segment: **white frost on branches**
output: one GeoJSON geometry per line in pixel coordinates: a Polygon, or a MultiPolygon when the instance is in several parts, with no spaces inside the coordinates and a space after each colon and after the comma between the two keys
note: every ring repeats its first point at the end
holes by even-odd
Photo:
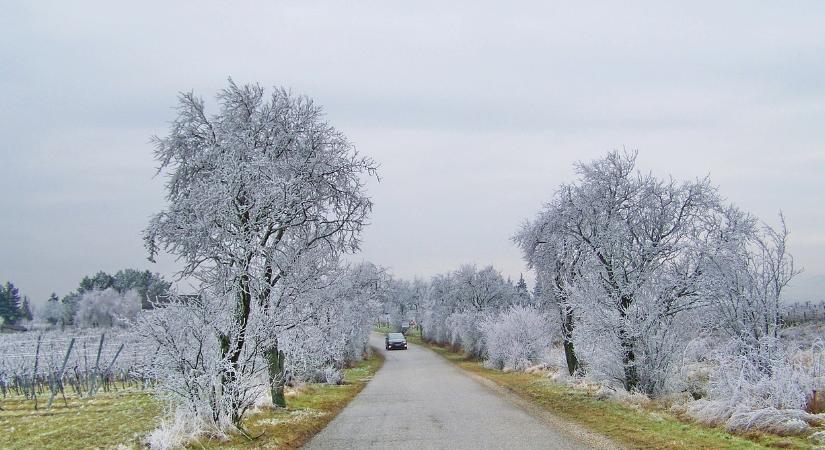
{"type": "Polygon", "coordinates": [[[605,158],[577,165],[578,180],[561,186],[535,218],[523,225],[514,238],[528,266],[536,272],[536,285],[532,298],[524,295],[526,289],[483,274],[470,266],[432,278],[423,303],[422,322],[425,339],[462,348],[468,355],[485,358],[490,367],[518,370],[553,359],[550,348],[562,347],[568,374],[588,377],[609,389],[621,388],[633,395],[657,397],[675,393],[701,399],[683,411],[697,419],[739,431],[756,428],[793,433],[819,421],[803,412],[814,389],[825,389],[821,360],[825,360],[822,345],[803,340],[787,341],[783,322],[783,290],[797,273],[787,247],[788,232],[782,215],[778,230],[725,202],[707,178],[684,182],[637,171],[635,153],[610,152],[605,158]]]}
{"type": "Polygon", "coordinates": [[[549,314],[531,306],[515,305],[499,314],[488,317],[480,324],[486,347],[486,364],[491,368],[521,371],[547,360],[546,354],[558,340],[557,326],[549,314]]]}
{"type": "Polygon", "coordinates": [[[208,424],[207,429],[219,433],[242,427],[243,414],[256,402],[261,386],[268,385],[273,402],[282,404],[288,366],[280,339],[319,326],[332,311],[327,303],[347,301],[318,294],[339,282],[341,254],[358,250],[360,235],[372,206],[364,188],[364,178],[376,175],[374,161],[359,155],[343,134],[326,122],[321,109],[309,99],[279,88],[268,94],[257,84],[239,86],[230,80],[228,87],[217,94],[218,111],[209,115],[203,100],[190,93],[181,94],[177,114],[168,135],[154,140],[161,173],[167,174],[168,207],[152,218],[144,236],[151,259],[162,250],[176,255],[183,266],[179,276],[200,281],[199,295],[180,297],[142,324],[147,336],[154,336],[170,364],[157,375],[169,381],[161,384],[175,405],[208,424]]]}
{"type": "Polygon", "coordinates": [[[141,311],[141,298],[135,290],[130,290],[121,294],[112,288],[101,290],[92,290],[83,293],[78,302],[78,308],[74,318],[74,323],[80,327],[110,327],[118,325],[124,326],[136,318],[141,311]]]}

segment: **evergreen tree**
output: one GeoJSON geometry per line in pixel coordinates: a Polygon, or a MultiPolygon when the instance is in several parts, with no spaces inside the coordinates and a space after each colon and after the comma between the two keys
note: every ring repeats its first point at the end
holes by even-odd
{"type": "Polygon", "coordinates": [[[520,274],[520,278],[515,287],[517,296],[519,301],[523,304],[528,304],[530,301],[530,295],[529,290],[525,281],[522,274],[520,274]]]}
{"type": "Polygon", "coordinates": [[[534,300],[538,301],[540,298],[542,294],[540,283],[537,281],[534,286],[532,293],[534,300]]]}
{"type": "MultiPolygon", "coordinates": [[[[92,291],[101,291],[111,288],[122,294],[130,290],[136,290],[140,298],[143,309],[152,309],[152,303],[164,298],[173,284],[168,282],[159,274],[147,270],[123,269],[112,275],[101,270],[92,276],[85,276],[81,281],[75,293],[79,295],[92,291]]],[[[65,305],[71,303],[74,299],[71,295],[63,300],[65,305]]]]}
{"type": "Polygon", "coordinates": [[[0,286],[0,316],[6,324],[14,324],[19,320],[21,311],[20,312],[21,301],[18,288],[15,287],[11,282],[7,281],[4,286],[0,286]]]}
{"type": "Polygon", "coordinates": [[[115,282],[115,278],[111,275],[103,271],[100,271],[92,277],[87,276],[82,279],[77,292],[81,294],[88,291],[99,290],[104,290],[114,286],[115,282]]]}
{"type": "Polygon", "coordinates": [[[33,320],[33,315],[30,302],[28,297],[24,296],[19,310],[20,318],[24,320],[31,321],[33,320]]]}

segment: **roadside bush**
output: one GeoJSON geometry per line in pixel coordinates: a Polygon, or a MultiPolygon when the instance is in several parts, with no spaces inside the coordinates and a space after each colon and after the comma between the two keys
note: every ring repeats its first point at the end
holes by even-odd
{"type": "Polygon", "coordinates": [[[675,407],[676,412],[682,412],[701,423],[709,425],[724,425],[729,432],[743,432],[758,430],[783,435],[795,435],[804,433],[825,422],[825,416],[808,413],[804,411],[812,391],[821,387],[822,380],[820,362],[822,358],[820,343],[816,342],[808,349],[800,351],[780,347],[778,342],[773,339],[764,339],[760,346],[742,349],[741,343],[734,342],[717,349],[708,381],[708,398],[675,407]]]}
{"type": "Polygon", "coordinates": [[[533,365],[540,363],[555,339],[555,332],[558,328],[550,316],[534,307],[515,305],[497,315],[488,317],[480,323],[480,328],[483,339],[486,344],[486,365],[492,368],[522,371],[533,365]]]}
{"type": "Polygon", "coordinates": [[[467,356],[476,357],[484,356],[485,348],[484,336],[481,330],[481,322],[484,317],[482,313],[471,311],[468,312],[454,313],[448,317],[446,324],[449,330],[450,338],[450,344],[456,347],[461,347],[467,356]]]}

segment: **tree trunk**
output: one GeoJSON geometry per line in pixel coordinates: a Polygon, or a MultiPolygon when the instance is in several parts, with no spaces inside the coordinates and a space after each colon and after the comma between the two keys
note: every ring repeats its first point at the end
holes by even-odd
{"type": "Polygon", "coordinates": [[[638,370],[635,363],[635,356],[633,350],[625,350],[623,357],[625,381],[624,383],[625,389],[629,392],[634,390],[638,387],[639,379],[638,370]]]}
{"type": "Polygon", "coordinates": [[[562,318],[563,344],[568,371],[572,377],[580,368],[579,362],[574,349],[574,345],[572,340],[572,336],[574,325],[573,311],[569,306],[561,305],[563,311],[562,318]]]}
{"type": "MultiPolygon", "coordinates": [[[[235,385],[240,368],[239,364],[246,338],[246,330],[251,310],[250,276],[244,273],[239,280],[239,289],[235,313],[235,319],[238,326],[238,333],[233,344],[230,336],[222,334],[218,336],[222,358],[227,358],[234,371],[225,371],[222,377],[222,391],[218,396],[234,395],[235,385]]],[[[233,396],[232,401],[231,422],[240,428],[243,412],[237,402],[237,398],[233,396]]],[[[215,415],[219,409],[213,407],[215,415]]],[[[218,416],[213,418],[218,421],[218,416]]]]}
{"type": "Polygon", "coordinates": [[[566,361],[568,369],[569,375],[573,376],[580,368],[578,359],[575,353],[574,348],[573,342],[569,339],[565,338],[563,343],[565,354],[566,361]]]}
{"type": "Polygon", "coordinates": [[[633,340],[627,333],[625,320],[629,309],[633,302],[633,297],[628,295],[622,295],[619,311],[621,319],[619,334],[620,343],[622,351],[622,360],[624,371],[624,387],[629,392],[637,389],[640,381],[635,359],[633,340]]]}
{"type": "Polygon", "coordinates": [[[285,378],[285,356],[283,351],[279,350],[277,340],[275,344],[264,352],[268,366],[268,372],[270,380],[270,391],[273,404],[279,407],[286,407],[286,403],[284,394],[285,378]]]}
{"type": "Polygon", "coordinates": [[[635,354],[633,348],[633,341],[627,336],[626,332],[623,328],[620,332],[620,342],[622,350],[622,359],[624,371],[624,387],[629,392],[637,389],[640,381],[635,359],[635,354]]]}

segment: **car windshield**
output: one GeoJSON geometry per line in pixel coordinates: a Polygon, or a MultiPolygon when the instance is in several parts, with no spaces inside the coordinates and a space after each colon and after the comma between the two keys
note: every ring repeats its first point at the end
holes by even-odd
{"type": "Polygon", "coordinates": [[[404,339],[404,335],[400,333],[389,333],[388,336],[389,339],[404,339]]]}

